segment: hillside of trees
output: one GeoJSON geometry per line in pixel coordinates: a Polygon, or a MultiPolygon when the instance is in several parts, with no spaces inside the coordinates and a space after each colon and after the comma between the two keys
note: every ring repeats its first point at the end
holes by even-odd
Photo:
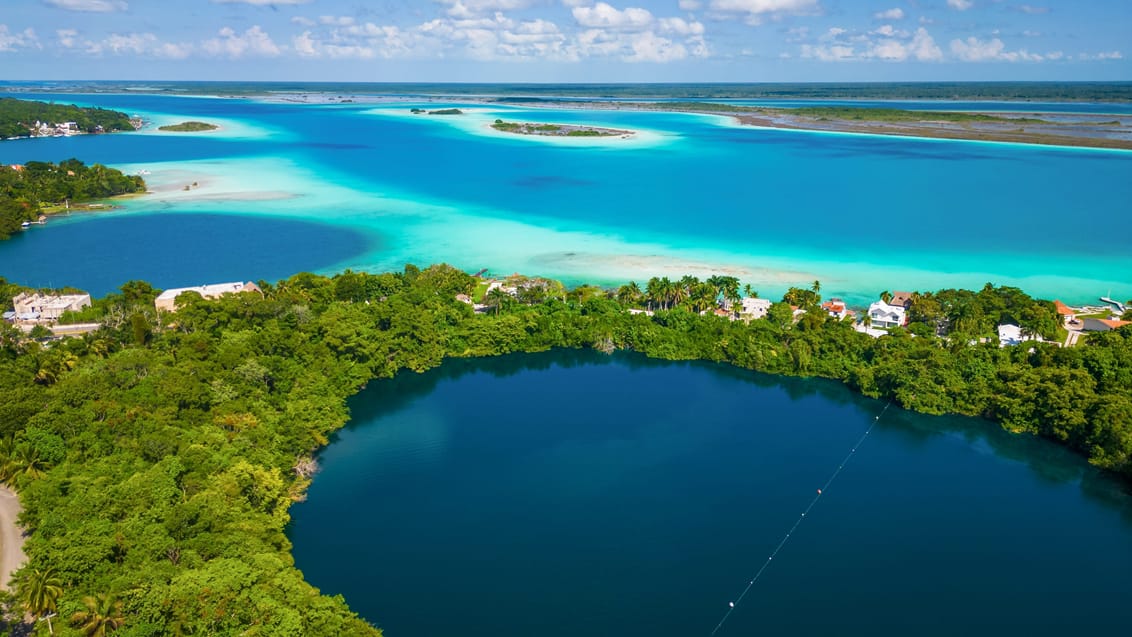
{"type": "MultiPolygon", "coordinates": [[[[353,615],[342,598],[318,595],[294,566],[285,530],[290,503],[303,498],[314,468],[313,456],[349,418],[345,399],[371,382],[435,367],[447,358],[489,356],[563,348],[625,349],[657,358],[711,360],[772,374],[834,378],[862,392],[921,412],[966,414],[1072,447],[1095,464],[1132,480],[1132,328],[1096,335],[1074,349],[1039,343],[1005,348],[976,338],[991,334],[998,321],[1025,315],[1045,330],[1045,304],[1011,287],[918,295],[917,324],[876,340],[819,310],[820,284],[787,293],[808,311],[796,320],[788,302],[774,303],[767,317],[747,323],[694,311],[739,293],[731,277],[659,279],[610,291],[587,285],[571,290],[539,278],[519,283],[515,296],[494,289],[483,298],[489,310],[479,314],[455,295],[472,294],[478,280],[446,265],[381,274],[345,272],[332,277],[299,274],[249,293],[208,300],[185,293],[175,314],[155,315],[151,285],[132,281],[85,312],[105,327],[84,337],[41,344],[0,323],[0,476],[18,491],[23,502],[29,562],[18,574],[6,616],[14,622],[55,612],[55,634],[76,636],[92,614],[120,623],[117,635],[378,635],[381,631],[353,615]],[[947,323],[949,336],[936,336],[939,321],[947,323]],[[625,310],[652,307],[653,316],[625,310]]],[[[0,279],[0,291],[8,296],[19,288],[0,279]]]]}
{"type": "Polygon", "coordinates": [[[107,109],[50,103],[12,98],[0,98],[0,139],[25,136],[29,135],[37,121],[54,125],[73,121],[81,131],[87,133],[126,131],[135,130],[127,113],[107,109]]]}
{"type": "Polygon", "coordinates": [[[0,164],[0,239],[5,239],[18,230],[24,221],[34,221],[49,206],[62,205],[65,201],[74,204],[118,195],[146,191],[146,185],[142,177],[125,175],[121,171],[98,164],[88,166],[76,159],[68,159],[58,164],[33,161],[26,164],[20,169],[0,164]]]}

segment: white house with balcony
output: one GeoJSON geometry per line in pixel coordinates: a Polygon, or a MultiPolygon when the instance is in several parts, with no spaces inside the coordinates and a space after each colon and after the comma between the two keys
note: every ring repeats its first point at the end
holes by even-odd
{"type": "Polygon", "coordinates": [[[772,302],[767,299],[752,297],[746,297],[741,300],[739,312],[740,318],[747,320],[752,320],[766,317],[772,302]]]}
{"type": "Polygon", "coordinates": [[[906,308],[902,305],[892,305],[880,299],[869,306],[868,315],[871,329],[886,329],[905,325],[907,321],[906,308]]]}

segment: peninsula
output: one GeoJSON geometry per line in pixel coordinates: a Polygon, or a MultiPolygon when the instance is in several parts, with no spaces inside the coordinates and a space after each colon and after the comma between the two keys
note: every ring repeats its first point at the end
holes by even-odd
{"type": "Polygon", "coordinates": [[[579,125],[520,122],[508,122],[497,118],[491,126],[495,130],[514,134],[559,137],[628,137],[634,134],[634,131],[579,125]]]}
{"type": "Polygon", "coordinates": [[[34,222],[42,222],[44,215],[72,210],[75,205],[121,195],[145,192],[146,185],[142,177],[125,175],[121,171],[99,164],[88,166],[75,158],[56,163],[30,161],[25,164],[0,165],[0,240],[8,238],[11,234],[34,222]]]}
{"type": "Polygon", "coordinates": [[[135,130],[141,126],[141,121],[122,112],[99,108],[65,105],[12,98],[0,98],[0,139],[16,139],[30,137],[68,136],[83,134],[92,134],[135,130]]]}
{"type": "MultiPolygon", "coordinates": [[[[521,99],[523,107],[557,108],[563,106],[575,109],[649,111],[719,115],[733,118],[742,125],[774,128],[937,138],[1122,149],[1132,149],[1132,117],[1103,114],[1083,114],[1061,115],[1056,118],[1043,114],[1015,112],[993,113],[815,105],[795,108],[750,106],[713,102],[625,102],[598,100],[563,103],[553,99],[521,99]]],[[[513,103],[516,98],[497,98],[496,103],[513,103]]]]}

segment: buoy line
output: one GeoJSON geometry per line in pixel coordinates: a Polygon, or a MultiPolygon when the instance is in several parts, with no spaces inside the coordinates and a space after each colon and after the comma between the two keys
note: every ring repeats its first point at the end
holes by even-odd
{"type": "Polygon", "coordinates": [[[735,609],[765,572],[775,557],[785,545],[802,522],[841,472],[860,446],[871,432],[892,403],[890,400],[866,430],[852,447],[846,456],[822,487],[818,489],[816,494],[809,504],[794,523],[748,583],[741,593],[735,600],[728,603],[728,607],[720,621],[710,633],[713,637],[722,627],[735,609]]]}

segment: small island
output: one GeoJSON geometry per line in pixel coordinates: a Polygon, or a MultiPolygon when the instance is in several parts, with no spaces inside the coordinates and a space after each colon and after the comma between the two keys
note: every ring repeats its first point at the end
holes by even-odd
{"type": "Polygon", "coordinates": [[[491,127],[500,131],[514,134],[559,137],[619,137],[626,138],[633,135],[634,131],[578,125],[540,123],[520,122],[507,122],[497,118],[491,127]]]}
{"type": "Polygon", "coordinates": [[[219,126],[210,123],[198,121],[187,121],[178,124],[159,126],[157,130],[169,132],[197,132],[218,130],[219,126]]]}
{"type": "Polygon", "coordinates": [[[441,115],[441,116],[450,115],[463,115],[464,113],[461,109],[457,108],[440,109],[429,111],[419,108],[413,108],[409,111],[414,114],[441,115]]]}

